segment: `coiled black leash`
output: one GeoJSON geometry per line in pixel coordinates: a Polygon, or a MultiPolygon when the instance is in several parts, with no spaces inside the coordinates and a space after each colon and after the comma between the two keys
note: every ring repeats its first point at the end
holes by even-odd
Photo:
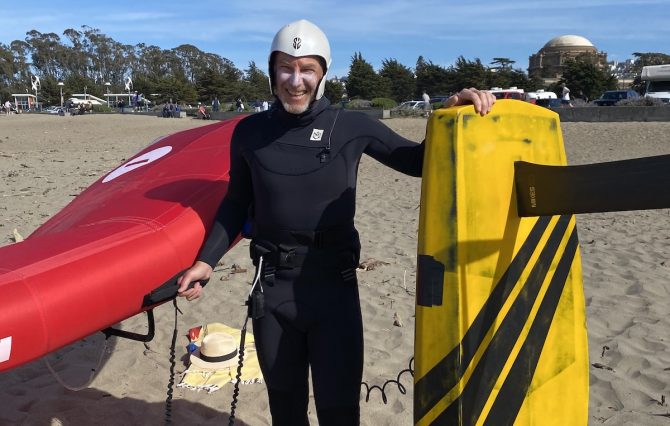
{"type": "Polygon", "coordinates": [[[176,364],[175,360],[176,346],[176,342],[178,333],[177,322],[177,312],[181,313],[177,305],[177,301],[176,298],[172,300],[174,308],[174,326],[172,339],[171,343],[169,360],[170,364],[170,371],[167,389],[167,395],[165,403],[165,424],[168,425],[172,423],[172,406],[174,379],[174,372],[176,364]]]}
{"type": "MultiPolygon", "coordinates": [[[[150,306],[171,299],[174,307],[174,322],[173,335],[171,341],[169,363],[170,361],[170,371],[168,383],[167,394],[165,405],[165,424],[168,425],[172,423],[172,405],[174,381],[174,372],[176,364],[176,342],[178,334],[178,313],[183,315],[177,304],[177,280],[186,271],[182,271],[173,277],[159,288],[145,296],[144,306],[150,306]]],[[[207,284],[209,280],[202,280],[198,282],[203,287],[207,284]]],[[[192,289],[196,282],[191,282],[187,288],[192,289]]]]}
{"type": "Polygon", "coordinates": [[[247,326],[249,315],[247,313],[241,332],[238,363],[235,382],[234,384],[233,395],[230,412],[229,419],[229,426],[233,426],[235,419],[235,413],[239,391],[239,386],[241,379],[244,355],[244,349],[247,326]]]}
{"type": "Polygon", "coordinates": [[[248,321],[250,317],[253,319],[259,319],[264,316],[265,304],[263,291],[260,279],[263,263],[263,257],[260,256],[255,278],[253,283],[247,300],[245,303],[247,306],[247,312],[241,332],[240,339],[238,364],[237,368],[229,419],[229,426],[233,426],[235,419],[235,413],[239,392],[239,386],[241,379],[245,347],[245,341],[248,321]]]}
{"type": "Polygon", "coordinates": [[[375,389],[379,390],[382,396],[382,400],[384,404],[387,404],[387,396],[385,390],[386,386],[390,384],[395,384],[400,392],[404,395],[408,392],[405,387],[400,381],[401,377],[404,373],[409,373],[413,378],[414,374],[414,356],[409,360],[408,368],[400,371],[395,379],[390,379],[385,382],[381,387],[377,385],[369,386],[366,382],[362,382],[362,386],[366,387],[366,394],[365,401],[368,402],[372,391],[375,389]]]}

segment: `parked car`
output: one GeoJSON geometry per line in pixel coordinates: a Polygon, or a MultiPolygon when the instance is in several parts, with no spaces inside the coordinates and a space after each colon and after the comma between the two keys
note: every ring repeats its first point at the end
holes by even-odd
{"type": "Polygon", "coordinates": [[[44,112],[52,114],[59,114],[64,111],[62,110],[64,109],[59,106],[51,106],[43,110],[44,112]]]}
{"type": "Polygon", "coordinates": [[[498,87],[494,87],[487,91],[492,94],[498,99],[511,99],[524,100],[524,89],[520,89],[514,86],[509,88],[505,89],[498,87]]]}
{"type": "Polygon", "coordinates": [[[646,66],[642,68],[641,80],[646,81],[645,97],[657,99],[666,104],[670,104],[670,64],[663,64],[665,65],[646,66]]]}
{"type": "Polygon", "coordinates": [[[438,95],[430,98],[430,104],[432,105],[437,103],[441,104],[449,98],[449,96],[438,95]]]}
{"type": "Polygon", "coordinates": [[[396,109],[403,110],[422,110],[424,107],[425,102],[423,101],[418,101],[414,100],[412,101],[408,101],[402,102],[398,107],[397,105],[396,109]]]}
{"type": "Polygon", "coordinates": [[[539,99],[535,99],[535,104],[546,108],[553,109],[562,107],[562,102],[560,99],[554,98],[537,98],[539,99]]]}
{"type": "Polygon", "coordinates": [[[627,99],[633,99],[641,97],[636,91],[632,90],[611,90],[603,93],[599,99],[596,99],[592,102],[599,106],[612,106],[622,100],[627,99]]]}
{"type": "Polygon", "coordinates": [[[556,93],[550,91],[546,91],[543,89],[539,89],[533,92],[526,92],[524,96],[526,101],[533,104],[537,104],[543,106],[547,106],[551,99],[557,99],[556,93]]]}

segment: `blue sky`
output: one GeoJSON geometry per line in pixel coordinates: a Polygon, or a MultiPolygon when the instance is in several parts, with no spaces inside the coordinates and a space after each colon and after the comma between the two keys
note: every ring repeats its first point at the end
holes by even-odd
{"type": "Polygon", "coordinates": [[[333,64],[329,75],[347,75],[353,53],[358,52],[378,70],[384,59],[394,59],[413,68],[419,55],[439,65],[449,66],[461,55],[470,60],[480,58],[485,65],[495,57],[506,57],[516,61],[513,67],[527,69],[529,57],[555,36],[573,34],[585,36],[601,51],[607,52],[609,60],[624,60],[632,57],[632,52],[660,52],[670,54],[670,0],[488,0],[484,1],[410,0],[363,1],[359,0],[255,0],[135,1],[117,0],[111,2],[85,1],[3,1],[0,7],[0,43],[9,44],[12,40],[25,39],[25,33],[33,29],[43,33],[54,32],[61,35],[66,28],[81,30],[81,25],[88,25],[125,44],[145,43],[167,49],[183,44],[191,44],[206,52],[216,53],[233,61],[238,68],[245,69],[252,60],[265,70],[269,45],[276,31],[284,24],[303,17],[320,26],[329,37],[333,56],[333,64]]]}

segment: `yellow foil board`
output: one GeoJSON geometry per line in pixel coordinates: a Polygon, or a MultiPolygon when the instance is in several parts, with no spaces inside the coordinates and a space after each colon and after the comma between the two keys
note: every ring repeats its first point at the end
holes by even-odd
{"type": "Polygon", "coordinates": [[[414,418],[417,425],[586,425],[588,412],[588,351],[581,265],[574,215],[518,218],[514,188],[514,161],[521,160],[542,164],[565,165],[566,159],[558,115],[547,109],[516,100],[502,100],[495,104],[491,113],[481,118],[471,106],[437,110],[428,122],[422,186],[418,257],[415,358],[414,418]]]}

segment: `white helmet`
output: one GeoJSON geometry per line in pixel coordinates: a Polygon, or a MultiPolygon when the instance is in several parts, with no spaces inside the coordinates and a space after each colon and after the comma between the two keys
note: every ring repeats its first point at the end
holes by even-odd
{"type": "Polygon", "coordinates": [[[274,94],[274,85],[273,52],[282,52],[295,57],[314,55],[323,59],[323,65],[325,65],[324,74],[318,88],[315,99],[320,99],[324,92],[327,72],[331,64],[331,58],[329,42],[325,34],[315,24],[303,19],[288,24],[280,29],[275,36],[272,43],[268,61],[268,65],[271,92],[274,94]]]}

